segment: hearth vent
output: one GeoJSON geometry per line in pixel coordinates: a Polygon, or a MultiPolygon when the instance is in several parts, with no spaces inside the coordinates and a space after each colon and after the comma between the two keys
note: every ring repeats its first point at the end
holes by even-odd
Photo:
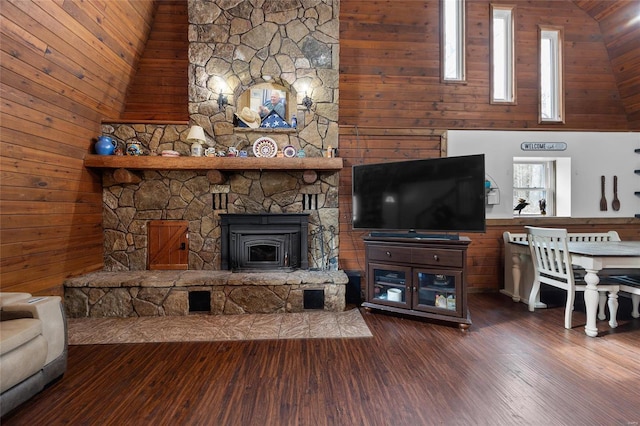
{"type": "Polygon", "coordinates": [[[212,193],[212,208],[215,210],[227,210],[228,200],[228,193],[212,193]]]}
{"type": "Polygon", "coordinates": [[[318,194],[302,194],[302,200],[303,206],[305,210],[318,210],[318,194]]]}
{"type": "Polygon", "coordinates": [[[303,290],[303,309],[324,309],[324,290],[320,289],[310,289],[308,290],[303,290]]]}
{"type": "Polygon", "coordinates": [[[190,291],[188,294],[189,308],[189,312],[211,312],[211,295],[210,291],[190,291]]]}

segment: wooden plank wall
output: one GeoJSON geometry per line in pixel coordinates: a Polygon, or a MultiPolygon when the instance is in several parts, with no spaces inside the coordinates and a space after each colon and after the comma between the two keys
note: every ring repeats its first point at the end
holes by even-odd
{"type": "Polygon", "coordinates": [[[151,120],[180,121],[188,121],[188,52],[189,48],[188,33],[188,9],[186,0],[162,0],[158,4],[150,34],[143,54],[138,64],[136,75],[130,87],[121,119],[130,121],[134,120],[147,121],[151,120]]]}
{"type": "MultiPolygon", "coordinates": [[[[441,84],[440,79],[439,21],[439,1],[414,1],[372,2],[364,0],[342,0],[340,10],[340,134],[339,151],[347,166],[340,176],[340,268],[364,273],[363,232],[351,230],[351,173],[348,166],[362,162],[390,161],[407,158],[424,158],[437,155],[441,147],[436,140],[410,135],[410,131],[427,133],[436,129],[496,129],[610,130],[628,131],[629,126],[598,23],[572,1],[495,1],[491,3],[516,4],[517,105],[503,106],[489,104],[489,1],[467,0],[467,82],[463,84],[441,84]],[[566,125],[538,125],[537,24],[560,25],[565,29],[565,81],[566,125]]],[[[522,231],[524,224],[514,221],[494,224],[489,223],[486,233],[468,235],[473,241],[468,255],[469,285],[474,289],[498,289],[502,284],[502,232],[506,230],[522,231]]],[[[621,221],[556,221],[553,226],[565,226],[576,232],[617,229],[623,239],[640,239],[637,220],[629,219],[621,221]]]]}
{"type": "Polygon", "coordinates": [[[412,128],[416,127],[450,129],[534,129],[629,130],[628,124],[604,43],[597,22],[571,1],[496,1],[491,3],[516,4],[516,37],[517,105],[490,105],[489,97],[489,1],[467,1],[467,82],[463,84],[440,84],[439,1],[414,1],[372,2],[364,0],[342,0],[340,10],[340,124],[347,125],[412,128]],[[539,24],[563,26],[565,31],[565,83],[566,125],[538,125],[537,29],[539,24]]]}
{"type": "Polygon", "coordinates": [[[340,130],[340,144],[339,155],[344,158],[344,167],[340,174],[339,192],[340,236],[340,269],[360,271],[363,276],[365,271],[364,248],[362,237],[366,235],[366,231],[353,231],[351,226],[352,218],[352,202],[351,198],[352,168],[355,165],[392,161],[402,161],[414,158],[433,158],[441,156],[441,145],[442,131],[419,129],[391,129],[369,128],[360,129],[353,127],[342,126],[340,130]]]}
{"type": "Polygon", "coordinates": [[[153,0],[124,1],[76,0],[34,1],[3,0],[0,9],[2,24],[0,28],[0,90],[2,118],[0,136],[0,262],[2,291],[24,291],[36,294],[61,294],[63,278],[103,268],[102,189],[100,176],[92,174],[83,167],[83,156],[90,152],[104,118],[120,118],[130,80],[135,72],[137,60],[144,50],[155,6],[153,0]]]}

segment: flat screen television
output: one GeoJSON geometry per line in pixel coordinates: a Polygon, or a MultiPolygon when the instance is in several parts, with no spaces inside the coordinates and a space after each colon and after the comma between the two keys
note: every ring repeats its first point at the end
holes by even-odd
{"type": "MultiPolygon", "coordinates": [[[[413,234],[425,232],[426,236],[455,234],[461,232],[484,232],[486,228],[485,221],[485,167],[484,154],[449,157],[371,164],[353,165],[352,172],[353,220],[352,225],[354,229],[382,230],[389,231],[390,236],[404,236],[404,233],[413,234]]],[[[381,235],[380,231],[371,235],[381,235]]]]}

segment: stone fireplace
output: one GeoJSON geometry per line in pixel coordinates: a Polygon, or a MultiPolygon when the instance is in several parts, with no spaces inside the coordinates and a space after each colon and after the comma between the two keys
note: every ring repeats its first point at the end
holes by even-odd
{"type": "Polygon", "coordinates": [[[308,246],[308,214],[221,214],[221,269],[239,271],[255,271],[308,269],[308,259],[305,252],[308,246]]]}
{"type": "MultiPolygon", "coordinates": [[[[189,103],[190,123],[204,127],[208,145],[221,152],[233,147],[251,152],[252,145],[258,138],[267,136],[274,139],[280,149],[288,145],[304,150],[307,157],[322,157],[328,146],[338,148],[339,50],[339,2],[335,0],[305,2],[277,0],[258,2],[235,0],[220,2],[189,0],[189,103]],[[235,128],[233,124],[241,96],[255,86],[269,81],[285,88],[292,94],[291,106],[299,121],[296,129],[235,128]],[[221,109],[216,102],[221,92],[228,97],[229,105],[221,109]],[[308,110],[301,102],[306,94],[314,101],[308,110]]],[[[324,270],[331,255],[336,263],[339,250],[338,171],[319,171],[315,182],[306,181],[302,170],[237,170],[223,173],[224,182],[211,178],[210,170],[147,170],[138,172],[141,181],[137,183],[118,183],[110,172],[103,173],[104,231],[105,271],[136,271],[146,269],[148,253],[147,227],[150,220],[188,220],[188,269],[193,270],[226,270],[222,263],[221,214],[308,214],[308,232],[316,237],[301,243],[300,267],[307,263],[309,268],[324,270]]],[[[129,144],[137,144],[144,155],[157,155],[164,150],[174,150],[187,157],[191,151],[186,139],[189,129],[188,124],[130,123],[104,122],[101,133],[111,136],[125,152],[129,144]]]]}
{"type": "MultiPolygon", "coordinates": [[[[103,174],[104,270],[65,281],[65,304],[69,316],[123,316],[188,315],[191,295],[204,295],[211,314],[298,312],[306,309],[306,297],[322,292],[323,302],[312,307],[339,311],[345,308],[346,273],[336,270],[339,250],[338,170],[318,168],[316,178],[309,180],[303,168],[251,170],[175,169],[138,170],[131,168],[138,179],[123,182],[106,169],[103,174]],[[149,222],[156,220],[188,222],[188,271],[147,271],[149,222]],[[232,251],[247,255],[237,266],[223,253],[230,243],[223,218],[235,215],[257,215],[273,218],[305,217],[305,222],[276,225],[281,229],[264,231],[264,224],[247,224],[233,235],[238,244],[232,251]]],[[[175,150],[182,156],[190,156],[189,126],[195,124],[204,127],[207,145],[225,153],[231,147],[251,153],[254,142],[265,136],[273,139],[281,152],[287,145],[303,151],[306,157],[322,157],[329,147],[338,148],[339,59],[339,1],[239,0],[189,0],[189,123],[134,123],[103,122],[102,133],[111,136],[124,152],[134,143],[144,155],[157,156],[164,150],[175,150]],[[298,127],[293,129],[234,128],[234,117],[243,96],[254,87],[269,83],[282,87],[290,94],[291,112],[297,116],[298,127]],[[219,107],[217,101],[222,94],[229,99],[227,107],[219,107]],[[308,95],[314,103],[307,109],[302,100],[308,95]]]]}

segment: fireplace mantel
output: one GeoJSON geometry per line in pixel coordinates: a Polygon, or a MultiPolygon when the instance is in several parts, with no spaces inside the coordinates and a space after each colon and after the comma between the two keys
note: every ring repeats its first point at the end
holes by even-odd
{"type": "Polygon", "coordinates": [[[85,156],[84,163],[85,167],[109,169],[154,170],[210,170],[233,171],[260,170],[304,170],[327,171],[340,171],[343,167],[343,158],[335,158],[310,157],[304,158],[262,158],[250,157],[246,158],[234,157],[189,157],[135,156],[95,155],[91,154],[85,156]]]}

